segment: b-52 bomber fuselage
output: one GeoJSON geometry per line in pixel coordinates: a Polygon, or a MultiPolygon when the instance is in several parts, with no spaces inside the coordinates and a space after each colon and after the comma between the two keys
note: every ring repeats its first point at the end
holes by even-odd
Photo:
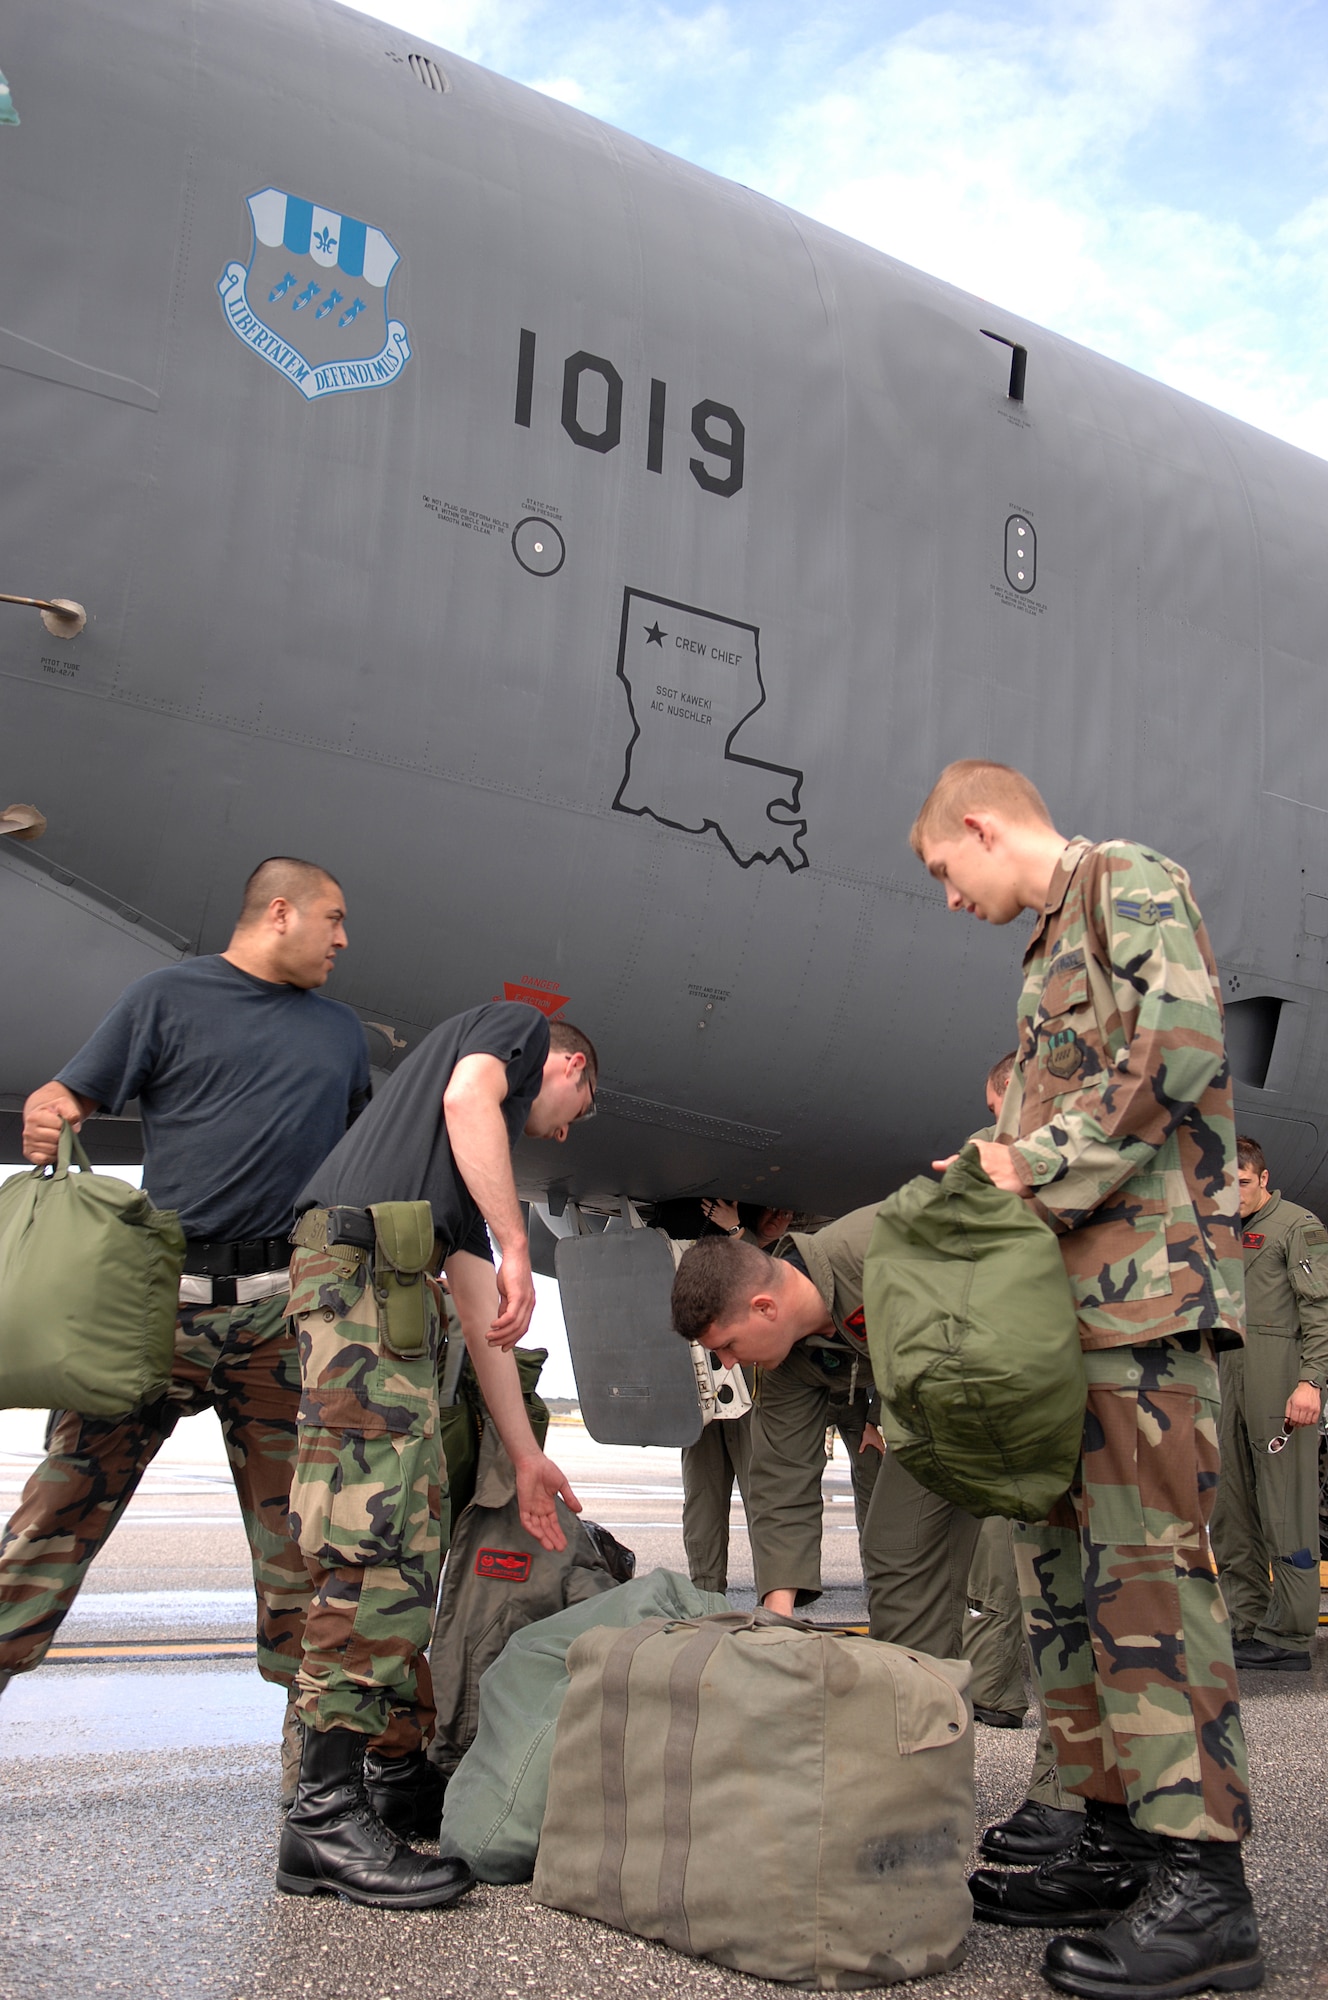
{"type": "Polygon", "coordinates": [[[353,940],[332,989],[362,1012],[384,1065],[447,1012],[508,992],[583,1023],[602,1049],[601,1117],[558,1155],[559,1191],[599,1203],[707,1188],[829,1212],[881,1193],[979,1122],[984,1069],[1010,1043],[1019,937],[952,920],[905,845],[909,821],[940,764],[973,752],[1019,761],[1069,830],[1150,840],[1190,867],[1220,955],[1244,1125],[1265,1139],[1287,1189],[1328,1198],[1328,763],[1322,721],[1328,467],[1311,457],[568,108],[322,0],[11,0],[0,46],[21,124],[0,127],[2,589],[86,605],[87,627],[61,639],[29,611],[0,606],[4,788],[50,819],[39,845],[0,841],[8,961],[1,1084],[10,1109],[60,1062],[134,971],[225,940],[243,874],[267,852],[315,856],[346,884],[353,940]]]}

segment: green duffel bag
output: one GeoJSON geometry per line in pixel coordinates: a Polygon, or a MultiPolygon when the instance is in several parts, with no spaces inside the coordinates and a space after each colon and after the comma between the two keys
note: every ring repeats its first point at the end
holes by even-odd
{"type": "Polygon", "coordinates": [[[964,1876],[974,1833],[974,1742],[967,1700],[970,1666],[757,1611],[682,1621],[654,1619],[627,1631],[588,1629],[567,1650],[569,1685],[559,1718],[531,1898],[763,1979],[828,1990],[861,1989],[951,1970],[962,1958],[973,1907],[964,1876]]]}
{"type": "Polygon", "coordinates": [[[1023,1198],[994,1187],[970,1143],[938,1181],[920,1176],[882,1203],[864,1264],[864,1312],[873,1370],[881,1397],[881,1427],[889,1447],[919,1484],[976,1515],[1041,1521],[1071,1483],[1081,1448],[1087,1386],[1073,1298],[1056,1237],[1023,1198]]]}
{"type": "Polygon", "coordinates": [[[116,1417],[164,1393],[170,1378],[185,1239],[176,1214],[155,1210],[146,1194],[117,1178],[94,1173],[73,1128],[62,1128],[56,1164],[10,1177],[0,1188],[0,1407],[65,1409],[87,1416],[116,1417]]]}
{"type": "Polygon", "coordinates": [[[569,1683],[566,1655],[573,1642],[593,1626],[624,1628],[650,1620],[697,1617],[727,1609],[724,1597],[698,1591],[684,1576],[658,1569],[566,1608],[516,1631],[480,1681],[478,1729],[474,1741],[447,1782],[440,1838],[440,1853],[463,1858],[482,1881],[500,1883],[528,1881],[533,1873],[547,1798],[548,1776],[558,1718],[569,1683]]]}

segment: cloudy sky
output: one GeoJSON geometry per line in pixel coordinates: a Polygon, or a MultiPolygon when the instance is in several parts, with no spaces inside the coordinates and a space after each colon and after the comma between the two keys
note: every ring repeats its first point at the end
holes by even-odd
{"type": "Polygon", "coordinates": [[[927,271],[1033,319],[1304,447],[1328,456],[1328,7],[1323,0],[1006,0],[946,9],[882,0],[676,0],[383,0],[365,10],[771,196],[927,271]]]}

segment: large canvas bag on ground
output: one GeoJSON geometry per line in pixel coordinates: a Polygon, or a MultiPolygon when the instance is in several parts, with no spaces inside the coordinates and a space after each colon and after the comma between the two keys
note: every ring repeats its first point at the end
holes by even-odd
{"type": "Polygon", "coordinates": [[[535,1899],[757,1976],[817,1988],[860,1988],[950,1969],[959,1962],[972,1910],[964,1875],[974,1827],[972,1726],[965,1695],[970,1667],[757,1612],[583,1633],[567,1654],[570,1683],[559,1720],[533,1890],[535,1899]]]}
{"type": "Polygon", "coordinates": [[[493,1882],[529,1881],[533,1871],[545,1807],[555,1727],[568,1683],[566,1656],[570,1644],[593,1625],[623,1629],[650,1619],[695,1617],[727,1609],[724,1597],[697,1591],[685,1577],[658,1569],[518,1630],[480,1681],[478,1726],[473,1743],[447,1784],[439,1851],[462,1857],[482,1880],[493,1882]]]}
{"type": "Polygon", "coordinates": [[[438,1722],[428,1757],[450,1775],[474,1740],[478,1720],[481,1676],[500,1656],[513,1633],[566,1607],[606,1593],[632,1576],[636,1559],[607,1531],[572,1514],[560,1499],[555,1503],[566,1546],[560,1551],[546,1550],[521,1524],[514,1467],[491,1421],[481,1435],[473,1497],[453,1525],[429,1656],[438,1722]]]}
{"type": "Polygon", "coordinates": [[[880,1208],[864,1267],[864,1311],[873,1370],[882,1400],[881,1430],[902,1465],[920,1484],[973,1514],[1042,1520],[1071,1483],[1081,1446],[1087,1384],[1073,1298],[1056,1236],[1021,1197],[995,1188],[969,1144],[938,1181],[921,1176],[888,1198],[880,1208]]]}
{"type": "Polygon", "coordinates": [[[88,1416],[115,1417],[166,1392],[170,1377],[185,1240],[176,1215],[153,1208],[146,1194],[115,1177],[95,1175],[71,1126],[63,1126],[55,1167],[12,1176],[0,1188],[0,1407],[60,1408],[88,1416]]]}

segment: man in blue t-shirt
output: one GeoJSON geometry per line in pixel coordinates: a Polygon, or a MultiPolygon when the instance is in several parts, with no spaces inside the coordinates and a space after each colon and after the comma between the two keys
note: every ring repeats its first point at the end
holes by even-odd
{"type": "MultiPolygon", "coordinates": [[[[249,878],[239,919],[226,951],[155,971],[131,985],[78,1054],[24,1105],[23,1152],[36,1165],[53,1161],[62,1125],[139,1100],[144,1136],[144,1185],[157,1206],[177,1210],[188,1242],[171,1386],[166,1397],[112,1421],[58,1412],[46,1459],[27,1484],[0,1546],[0,1682],[39,1665],[96,1556],[179,1417],[213,1407],[219,1414],[249,1542],[258,1607],[257,1642],[260,1673],[290,1690],[300,1661],[310,1582],[287,1525],[300,1389],[293,1325],[283,1317],[288,1289],[289,1233],[300,1188],[369,1099],[369,1064],[363,1028],[351,1009],[318,993],[346,942],[342,890],[325,869],[282,856],[264,861],[249,878]]],[[[296,1731],[287,1728],[286,1791],[293,1792],[296,1731]]]]}

